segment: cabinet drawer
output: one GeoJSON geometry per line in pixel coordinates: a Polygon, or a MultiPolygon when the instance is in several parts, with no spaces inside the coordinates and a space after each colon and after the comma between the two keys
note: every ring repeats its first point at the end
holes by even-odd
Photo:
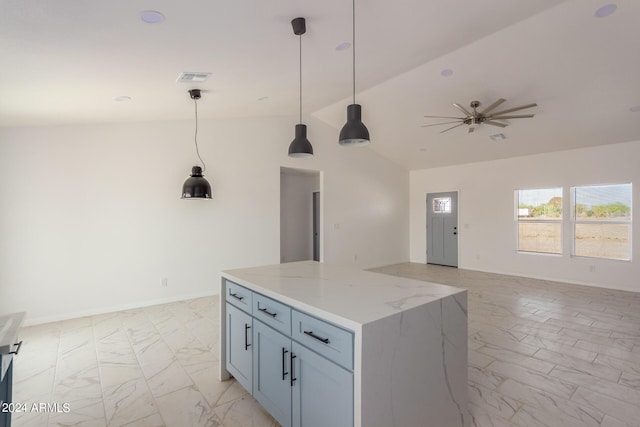
{"type": "Polygon", "coordinates": [[[297,341],[327,358],[348,369],[353,371],[353,333],[316,318],[292,309],[292,338],[297,341]]]}
{"type": "Polygon", "coordinates": [[[291,308],[288,306],[259,294],[253,294],[253,316],[269,326],[288,336],[291,336],[291,308]]]}
{"type": "Polygon", "coordinates": [[[249,314],[251,314],[252,310],[252,300],[253,292],[245,288],[230,281],[226,280],[226,293],[225,297],[226,301],[230,303],[249,314]]]}

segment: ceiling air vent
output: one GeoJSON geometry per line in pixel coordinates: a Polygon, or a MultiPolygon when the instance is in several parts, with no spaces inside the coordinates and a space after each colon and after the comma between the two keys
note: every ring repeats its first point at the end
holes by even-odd
{"type": "Polygon", "coordinates": [[[201,83],[206,81],[211,74],[206,72],[183,72],[178,76],[177,82],[184,83],[201,83]]]}

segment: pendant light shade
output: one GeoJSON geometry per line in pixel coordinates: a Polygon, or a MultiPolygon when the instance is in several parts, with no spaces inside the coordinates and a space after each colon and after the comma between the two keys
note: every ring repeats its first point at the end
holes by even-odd
{"type": "Polygon", "coordinates": [[[356,78],[355,41],[356,37],[355,20],[355,0],[352,0],[352,25],[352,47],[353,93],[353,103],[347,107],[347,121],[340,132],[339,139],[339,144],[345,146],[365,146],[370,144],[369,134],[368,130],[362,121],[362,110],[360,105],[355,103],[356,83],[356,78]]]}
{"type": "MultiPolygon", "coordinates": [[[[203,199],[212,199],[212,194],[211,187],[208,181],[203,177],[203,169],[199,166],[193,166],[190,176],[184,183],[183,185],[181,198],[194,200],[203,199]]],[[[195,129],[194,140],[197,156],[204,168],[205,165],[199,153],[198,145],[197,141],[198,125],[197,100],[201,99],[201,91],[198,89],[189,90],[190,97],[194,100],[195,108],[195,129]]]]}
{"type": "Polygon", "coordinates": [[[308,157],[313,155],[313,148],[310,142],[307,138],[307,128],[305,124],[297,124],[295,127],[295,138],[291,143],[289,147],[288,154],[291,157],[308,157]]]}
{"type": "Polygon", "coordinates": [[[370,143],[368,130],[361,119],[361,105],[357,104],[352,104],[347,107],[347,122],[343,127],[340,133],[339,140],[339,145],[352,146],[364,146],[370,143]]]}
{"type": "Polygon", "coordinates": [[[193,166],[190,177],[184,182],[182,192],[182,199],[211,199],[212,197],[211,187],[208,181],[202,176],[202,168],[198,166],[193,166]]]}
{"type": "Polygon", "coordinates": [[[300,49],[299,64],[300,86],[300,106],[299,110],[300,118],[300,123],[295,125],[295,136],[293,140],[289,145],[288,154],[291,157],[296,157],[296,158],[313,156],[313,148],[310,142],[307,138],[307,128],[305,124],[302,124],[302,36],[306,31],[306,23],[305,18],[300,17],[292,20],[291,22],[294,34],[300,36],[300,49]]]}

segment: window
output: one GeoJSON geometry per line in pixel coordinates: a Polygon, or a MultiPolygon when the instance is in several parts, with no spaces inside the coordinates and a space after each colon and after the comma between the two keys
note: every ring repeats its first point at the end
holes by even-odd
{"type": "Polygon", "coordinates": [[[516,190],[516,216],[518,228],[518,242],[517,251],[556,254],[560,254],[562,250],[562,207],[563,201],[562,188],[549,188],[546,189],[516,190]]]}
{"type": "Polygon", "coordinates": [[[580,257],[588,257],[627,260],[631,260],[631,206],[632,184],[616,184],[614,185],[599,185],[572,187],[572,194],[573,246],[572,255],[580,257]]]}
{"type": "Polygon", "coordinates": [[[434,198],[433,201],[433,212],[436,213],[451,213],[451,198],[449,197],[446,197],[442,198],[434,198]]]}

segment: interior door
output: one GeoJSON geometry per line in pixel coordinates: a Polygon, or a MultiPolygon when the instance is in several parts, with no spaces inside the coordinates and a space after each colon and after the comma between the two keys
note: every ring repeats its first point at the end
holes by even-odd
{"type": "Polygon", "coordinates": [[[444,192],[440,193],[427,193],[427,263],[458,267],[458,263],[458,193],[456,192],[444,192]]]}

